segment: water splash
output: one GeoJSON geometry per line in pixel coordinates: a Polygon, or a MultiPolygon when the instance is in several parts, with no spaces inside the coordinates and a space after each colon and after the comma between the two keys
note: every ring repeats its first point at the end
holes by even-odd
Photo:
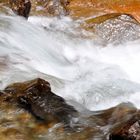
{"type": "Polygon", "coordinates": [[[139,44],[140,40],[130,42],[126,42],[117,46],[117,47],[110,44],[105,48],[104,48],[97,43],[97,39],[91,39],[83,38],[86,34],[87,36],[91,33],[86,32],[78,27],[79,22],[75,22],[66,17],[62,18],[45,18],[31,17],[28,22],[21,18],[0,15],[0,65],[0,72],[1,74],[0,79],[2,82],[0,87],[5,87],[8,83],[18,81],[29,79],[44,75],[50,75],[59,79],[58,82],[63,86],[55,86],[52,81],[51,84],[55,93],[69,100],[73,100],[82,104],[87,108],[91,110],[98,110],[108,108],[118,104],[118,103],[130,101],[134,103],[138,107],[140,107],[138,95],[140,88],[139,60],[140,52],[139,44]]]}

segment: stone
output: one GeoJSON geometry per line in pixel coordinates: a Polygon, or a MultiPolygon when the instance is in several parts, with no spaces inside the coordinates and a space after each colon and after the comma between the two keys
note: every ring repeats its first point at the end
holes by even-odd
{"type": "Polygon", "coordinates": [[[51,16],[57,16],[68,15],[69,13],[67,7],[68,3],[69,4],[68,0],[43,0],[45,1],[39,0],[37,1],[35,0],[30,1],[32,2],[32,9],[31,14],[36,15],[51,16]]]}
{"type": "Polygon", "coordinates": [[[124,122],[121,124],[120,124],[114,128],[112,134],[111,132],[109,140],[140,140],[140,113],[139,115],[140,111],[139,113],[135,113],[137,114],[131,116],[131,119],[130,119],[124,123],[124,122]]]}
{"type": "MultiPolygon", "coordinates": [[[[103,1],[97,0],[84,0],[86,1],[80,0],[30,0],[32,4],[31,13],[31,15],[53,16],[68,15],[73,18],[76,19],[83,18],[83,17],[87,19],[88,18],[95,17],[107,14],[116,13],[124,14],[129,14],[133,16],[139,23],[140,21],[140,1],[138,0],[128,0],[124,1],[120,0],[115,1],[111,0],[105,1],[107,0],[101,0],[103,1]]],[[[24,0],[0,0],[0,7],[5,6],[12,7],[8,4],[10,3],[11,4],[12,3],[13,10],[17,11],[17,9],[19,6],[20,1],[22,3],[19,9],[20,15],[23,15],[23,10],[26,6],[27,11],[29,11],[30,3],[27,4],[29,5],[24,6],[24,0]]]]}
{"type": "MultiPolygon", "coordinates": [[[[139,140],[139,120],[140,112],[130,103],[123,103],[115,107],[106,110],[93,112],[89,112],[89,114],[83,114],[79,113],[71,106],[67,104],[63,98],[56,95],[52,92],[49,82],[39,78],[30,81],[19,83],[15,83],[8,86],[1,92],[0,101],[1,102],[0,107],[0,136],[2,140],[11,140],[9,139],[15,140],[19,139],[28,140],[41,139],[45,139],[50,140],[54,139],[59,140],[70,140],[74,139],[83,140],[94,139],[98,138],[102,140],[106,139],[113,140],[120,140],[124,137],[116,137],[116,135],[126,133],[130,136],[136,138],[133,136],[137,135],[136,140],[139,140]],[[73,123],[71,128],[71,119],[77,117],[78,117],[78,121],[73,123]],[[45,103],[45,106],[41,105],[45,103]]],[[[130,138],[125,140],[131,140],[130,138]]]]}
{"type": "Polygon", "coordinates": [[[87,21],[86,19],[84,24],[82,24],[82,27],[89,31],[94,32],[98,37],[104,46],[109,43],[116,45],[124,43],[128,41],[133,41],[139,39],[140,37],[139,33],[140,29],[140,25],[136,19],[132,15],[126,14],[115,13],[111,14],[107,14],[100,16],[88,19],[87,21]]]}
{"type": "Polygon", "coordinates": [[[137,19],[140,23],[140,1],[138,0],[124,0],[126,1],[119,0],[115,1],[111,0],[84,0],[86,1],[80,0],[70,0],[68,5],[67,6],[68,11],[69,9],[70,15],[70,16],[77,19],[85,17],[85,18],[90,17],[96,17],[102,15],[113,13],[130,14],[137,19]]]}
{"type": "Polygon", "coordinates": [[[61,122],[65,124],[66,125],[70,125],[72,118],[78,116],[78,112],[71,106],[67,104],[63,98],[54,94],[51,90],[50,84],[46,81],[42,79],[39,78],[37,79],[22,83],[16,83],[9,86],[4,90],[5,94],[5,101],[12,103],[17,103],[17,105],[27,110],[34,116],[38,119],[49,123],[54,122],[59,123],[57,122],[61,122]]]}
{"type": "Polygon", "coordinates": [[[10,6],[11,8],[17,15],[22,16],[26,18],[28,18],[30,11],[31,7],[31,3],[30,0],[10,0],[10,6]]]}

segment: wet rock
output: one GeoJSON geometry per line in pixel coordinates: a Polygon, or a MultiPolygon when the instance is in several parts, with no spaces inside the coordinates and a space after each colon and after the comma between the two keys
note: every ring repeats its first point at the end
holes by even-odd
{"type": "Polygon", "coordinates": [[[0,6],[0,13],[3,14],[7,15],[12,16],[14,15],[13,11],[8,7],[4,6],[0,6]]]}
{"type": "Polygon", "coordinates": [[[30,11],[31,7],[31,3],[30,0],[9,0],[11,9],[17,14],[17,15],[22,16],[26,18],[28,18],[30,11]]]}
{"type": "MultiPolygon", "coordinates": [[[[16,140],[20,139],[25,140],[34,140],[34,139],[38,140],[43,139],[52,140],[82,140],[99,139],[104,140],[108,139],[107,137],[111,132],[110,138],[114,138],[113,135],[116,130],[121,130],[120,128],[126,125],[128,121],[132,120],[130,124],[137,128],[138,126],[137,120],[138,120],[140,112],[130,103],[124,103],[110,109],[101,111],[93,112],[88,113],[83,116],[79,113],[80,117],[78,122],[75,122],[73,131],[70,129],[66,129],[65,124],[70,123],[70,119],[76,115],[77,113],[73,107],[66,105],[65,100],[51,92],[50,84],[46,81],[41,79],[36,79],[34,80],[22,83],[17,83],[10,85],[1,93],[0,100],[1,104],[0,105],[0,136],[2,140],[16,140]],[[45,101],[45,106],[43,107],[39,105],[45,101]],[[50,109],[50,113],[43,110],[45,109],[50,109]],[[59,114],[59,106],[61,110],[59,114]],[[41,97],[40,99],[35,97],[41,97]],[[57,123],[61,121],[63,123],[57,123]],[[40,119],[36,118],[39,117],[40,119]]],[[[134,131],[131,129],[131,133],[134,131]]],[[[125,130],[127,130],[125,126],[125,130]]]]}
{"type": "Polygon", "coordinates": [[[113,13],[111,14],[106,14],[101,16],[95,17],[84,21],[89,25],[90,24],[100,24],[107,20],[115,18],[122,15],[121,13],[113,13]]]}
{"type": "Polygon", "coordinates": [[[101,0],[103,1],[97,0],[85,0],[87,1],[79,0],[70,0],[68,5],[67,7],[70,12],[70,14],[73,18],[94,17],[92,16],[96,17],[100,15],[102,15],[112,13],[130,14],[134,16],[136,19],[140,21],[140,1],[136,0],[124,0],[126,1],[119,0],[115,1],[111,0],[105,1],[107,0],[101,0]]]}
{"type": "Polygon", "coordinates": [[[76,121],[72,122],[73,116],[77,120],[75,117],[79,117],[80,114],[71,106],[66,103],[64,99],[58,96],[51,92],[51,88],[49,83],[42,79],[37,79],[22,83],[16,83],[8,86],[5,90],[1,92],[0,101],[1,102],[0,109],[0,120],[0,137],[6,140],[12,139],[13,140],[21,139],[26,140],[33,140],[35,139],[40,140],[40,135],[42,139],[52,140],[50,139],[59,140],[63,140],[67,139],[68,140],[75,139],[82,140],[91,139],[96,132],[97,134],[98,128],[90,127],[88,124],[76,121]]]}
{"type": "MultiPolygon", "coordinates": [[[[87,1],[79,0],[31,0],[32,6],[31,11],[31,15],[41,15],[45,16],[47,15],[52,16],[65,15],[69,15],[73,18],[83,18],[96,17],[102,15],[113,13],[130,14],[137,19],[140,23],[140,1],[136,0],[128,0],[124,1],[120,0],[115,1],[109,0],[110,1],[102,0],[103,1],[95,0],[85,0],[87,1]]],[[[23,1],[21,0],[3,0],[1,1],[0,2],[0,6],[10,6],[9,2],[15,3],[15,1],[23,1]]],[[[25,6],[21,6],[19,7],[24,7],[21,9],[24,9],[25,6]]],[[[17,11],[17,8],[16,9],[17,11]]]]}
{"type": "Polygon", "coordinates": [[[93,18],[86,20],[85,19],[85,24],[82,25],[86,30],[94,32],[98,38],[99,38],[103,45],[104,44],[112,43],[115,45],[119,44],[124,43],[127,41],[133,41],[139,39],[140,37],[139,33],[140,29],[140,25],[136,19],[132,16],[127,14],[114,13],[112,14],[108,14],[94,18],[93,18]]]}
{"type": "Polygon", "coordinates": [[[32,131],[37,124],[35,123],[35,119],[33,118],[31,114],[30,114],[26,111],[17,107],[13,104],[9,104],[9,103],[3,101],[1,97],[0,99],[0,103],[1,101],[0,108],[0,139],[3,140],[11,140],[9,139],[16,140],[20,140],[18,139],[27,140],[31,140],[33,139],[33,135],[32,131]]]}
{"type": "Polygon", "coordinates": [[[116,126],[113,130],[113,131],[110,136],[109,140],[139,140],[140,138],[140,112],[136,113],[136,114],[131,116],[131,117],[128,121],[124,122],[123,123],[116,126]]]}
{"type": "Polygon", "coordinates": [[[0,1],[0,12],[1,10],[2,12],[1,7],[9,7],[17,14],[21,16],[23,16],[27,18],[29,16],[29,12],[32,15],[50,16],[55,16],[68,15],[69,13],[67,6],[69,4],[69,0],[2,0],[4,1],[0,1]],[[32,3],[32,8],[31,6],[32,3]]]}
{"type": "Polygon", "coordinates": [[[137,111],[137,109],[132,105],[134,104],[128,103],[122,103],[118,105],[109,109],[101,111],[96,112],[95,114],[95,111],[93,116],[92,115],[91,118],[93,117],[93,119],[95,119],[95,117],[99,119],[98,123],[99,123],[100,126],[103,126],[107,124],[112,125],[114,127],[115,124],[121,122],[122,120],[122,122],[126,121],[126,120],[131,118],[131,116],[133,116],[137,111]]]}
{"type": "Polygon", "coordinates": [[[68,15],[69,12],[68,11],[67,6],[68,4],[68,0],[43,0],[45,1],[40,0],[36,1],[37,0],[32,0],[32,9],[31,14],[36,15],[42,15],[47,16],[45,15],[50,16],[57,16],[68,15]]]}
{"type": "Polygon", "coordinates": [[[5,94],[5,101],[12,103],[17,103],[17,105],[29,111],[34,116],[38,119],[42,120],[49,123],[54,122],[59,123],[57,122],[62,122],[67,125],[70,125],[71,121],[73,117],[77,117],[78,114],[76,110],[71,106],[67,104],[63,98],[54,94],[51,90],[50,84],[46,81],[38,78],[34,80],[22,83],[16,83],[9,86],[4,90],[5,94]]]}

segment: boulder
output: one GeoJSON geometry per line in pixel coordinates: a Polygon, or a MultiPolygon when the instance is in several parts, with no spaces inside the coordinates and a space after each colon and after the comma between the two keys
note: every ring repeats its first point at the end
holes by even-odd
{"type": "Polygon", "coordinates": [[[107,14],[100,16],[88,19],[87,21],[86,19],[84,24],[81,24],[83,28],[84,28],[89,31],[94,32],[98,38],[99,38],[103,45],[105,45],[109,43],[111,43],[115,45],[123,43],[127,41],[133,41],[139,39],[140,37],[139,33],[140,29],[140,25],[136,19],[132,15],[126,14],[115,13],[111,14],[107,14]]]}
{"type": "Polygon", "coordinates": [[[40,135],[44,139],[50,140],[54,139],[59,140],[69,140],[73,139],[78,140],[83,140],[96,139],[98,138],[102,140],[106,139],[113,140],[134,140],[139,140],[139,120],[140,112],[130,103],[123,103],[115,107],[102,111],[90,112],[87,114],[78,113],[72,106],[68,105],[64,99],[54,94],[51,90],[50,83],[42,79],[38,78],[33,80],[21,83],[15,83],[8,86],[2,91],[0,91],[0,114],[1,112],[0,119],[0,136],[2,140],[11,140],[9,139],[15,140],[19,139],[28,140],[40,139],[40,135]],[[78,117],[78,121],[72,122],[72,119],[78,117]]]}
{"type": "Polygon", "coordinates": [[[85,18],[90,17],[96,17],[102,15],[113,13],[130,14],[134,16],[139,22],[140,20],[140,1],[136,0],[124,0],[126,1],[119,0],[115,1],[111,0],[84,0],[86,1],[80,0],[70,0],[68,5],[67,6],[68,11],[69,9],[70,15],[70,16],[74,18],[78,18],[85,17],[85,18]]]}
{"type": "Polygon", "coordinates": [[[124,14],[129,14],[133,16],[139,23],[140,21],[140,1],[136,0],[128,0],[124,1],[120,0],[115,1],[109,0],[108,1],[104,0],[100,1],[101,0],[84,0],[86,1],[81,0],[29,0],[4,0],[0,1],[0,7],[2,6],[6,6],[10,7],[18,14],[25,17],[28,17],[30,9],[31,8],[31,16],[32,15],[54,16],[65,15],[69,15],[73,18],[75,19],[84,18],[82,17],[86,18],[95,17],[107,14],[117,13],[124,14]],[[31,3],[32,3],[32,9],[31,7],[31,3]]]}
{"type": "Polygon", "coordinates": [[[34,116],[38,119],[49,123],[52,122],[57,122],[55,123],[61,122],[65,124],[66,125],[70,125],[71,121],[73,117],[77,117],[78,115],[77,111],[71,106],[67,104],[63,98],[54,94],[51,90],[50,84],[46,81],[42,79],[39,78],[37,79],[22,83],[16,83],[9,86],[5,88],[4,92],[5,94],[5,101],[12,103],[16,103],[19,106],[27,110],[34,116]]]}

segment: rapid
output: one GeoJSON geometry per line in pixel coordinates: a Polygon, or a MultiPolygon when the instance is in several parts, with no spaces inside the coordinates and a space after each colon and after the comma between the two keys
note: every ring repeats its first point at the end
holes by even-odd
{"type": "Polygon", "coordinates": [[[139,48],[140,40],[139,38],[140,34],[140,28],[139,26],[135,36],[132,32],[128,32],[128,37],[132,37],[137,36],[137,39],[128,40],[115,44],[111,42],[105,42],[100,36],[95,33],[91,33],[80,28],[79,29],[80,20],[74,21],[68,17],[37,17],[33,16],[29,17],[28,21],[20,17],[12,16],[0,15],[0,88],[3,89],[10,83],[23,81],[38,77],[46,78],[51,83],[52,89],[56,94],[64,98],[68,101],[74,101],[73,105],[77,103],[92,111],[106,109],[117,105],[124,102],[131,102],[138,108],[140,108],[140,100],[139,96],[140,92],[140,46],[139,48]],[[95,36],[92,38],[88,36],[95,36]]]}

